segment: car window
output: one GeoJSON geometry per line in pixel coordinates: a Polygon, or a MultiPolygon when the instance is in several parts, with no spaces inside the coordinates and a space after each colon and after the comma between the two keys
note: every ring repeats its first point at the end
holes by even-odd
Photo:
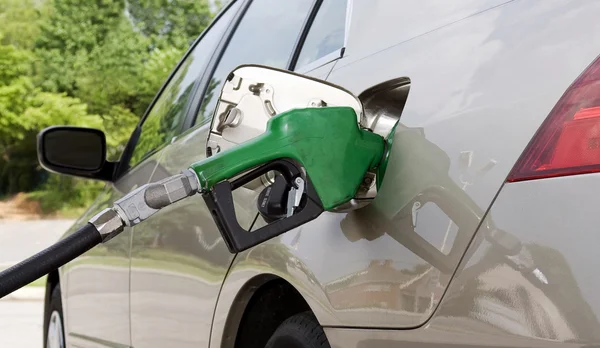
{"type": "Polygon", "coordinates": [[[347,7],[347,0],[324,0],[321,5],[316,15],[305,40],[295,66],[299,68],[317,60],[337,50],[341,49],[344,45],[346,13],[347,7]]]}
{"type": "Polygon", "coordinates": [[[236,3],[224,12],[204,35],[179,67],[158,98],[143,123],[140,136],[129,162],[129,166],[133,167],[160,147],[169,142],[181,131],[181,127],[185,119],[185,108],[188,101],[191,96],[194,85],[209,61],[213,52],[228,24],[236,11],[236,3]]]}
{"type": "Polygon", "coordinates": [[[311,8],[313,0],[254,0],[245,13],[222,56],[210,80],[197,117],[194,124],[200,124],[210,121],[222,86],[223,79],[238,66],[244,64],[261,64],[284,69],[290,57],[305,20],[311,8]]]}

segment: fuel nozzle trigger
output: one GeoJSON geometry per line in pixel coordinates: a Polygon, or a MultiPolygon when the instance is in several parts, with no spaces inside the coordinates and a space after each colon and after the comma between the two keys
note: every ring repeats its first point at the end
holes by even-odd
{"type": "Polygon", "coordinates": [[[297,210],[300,205],[304,192],[305,184],[304,180],[299,176],[294,179],[293,184],[288,193],[287,206],[286,216],[288,217],[292,216],[295,211],[297,210]]]}
{"type": "Polygon", "coordinates": [[[282,175],[278,174],[274,176],[273,183],[264,188],[260,193],[257,200],[257,204],[258,212],[266,222],[270,223],[279,219],[292,216],[299,208],[304,196],[305,186],[305,181],[299,176],[294,179],[292,183],[288,183],[287,179],[282,175]]]}
{"type": "MultiPolygon", "coordinates": [[[[325,210],[308,176],[304,176],[298,165],[289,159],[277,159],[251,170],[233,181],[225,180],[214,185],[210,190],[202,195],[219,229],[230,252],[235,253],[240,252],[277,236],[291,229],[299,226],[318,217],[325,210]],[[271,171],[275,171],[279,173],[275,178],[275,182],[267,194],[261,195],[263,200],[271,198],[279,200],[281,204],[271,205],[271,214],[266,214],[270,217],[264,220],[270,223],[254,231],[249,231],[242,228],[236,218],[232,191],[271,171]]],[[[259,210],[261,198],[259,195],[259,210]]]]}

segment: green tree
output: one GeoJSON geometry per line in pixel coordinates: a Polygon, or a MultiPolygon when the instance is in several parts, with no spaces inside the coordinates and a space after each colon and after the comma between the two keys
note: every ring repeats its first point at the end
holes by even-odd
{"type": "Polygon", "coordinates": [[[161,48],[168,47],[183,48],[188,46],[206,27],[210,22],[213,16],[209,7],[208,1],[184,0],[127,0],[127,13],[136,27],[147,37],[152,38],[154,46],[161,48]]]}
{"type": "Polygon", "coordinates": [[[51,0],[51,8],[41,25],[39,37],[35,46],[40,49],[59,49],[65,54],[73,54],[81,50],[90,51],[99,44],[102,44],[106,37],[123,16],[124,4],[123,0],[51,0]]]}
{"type": "Polygon", "coordinates": [[[103,41],[88,52],[85,64],[81,66],[79,74],[74,78],[77,89],[74,94],[89,105],[91,111],[97,113],[108,113],[112,106],[119,105],[130,110],[141,116],[144,110],[141,106],[139,90],[145,68],[145,64],[149,55],[147,48],[149,44],[149,40],[135,32],[129,21],[124,16],[106,36],[103,41]]]}
{"type": "Polygon", "coordinates": [[[31,0],[0,0],[0,22],[2,25],[0,31],[3,37],[0,43],[6,45],[10,44],[22,49],[30,49],[32,48],[39,33],[39,20],[43,15],[46,7],[39,1],[31,0]]]}
{"type": "Polygon", "coordinates": [[[89,62],[89,55],[95,47],[102,45],[112,29],[118,25],[123,16],[124,4],[123,0],[51,0],[48,14],[42,21],[40,25],[40,33],[35,45],[37,54],[39,58],[39,74],[37,82],[46,90],[56,92],[65,92],[74,97],[77,88],[76,81],[83,69],[89,62]]]}
{"type": "Polygon", "coordinates": [[[168,47],[170,48],[159,49],[157,48],[152,50],[144,66],[141,81],[138,87],[139,99],[138,104],[133,110],[136,114],[140,114],[144,112],[154,97],[165,80],[181,58],[185,51],[174,47],[168,47]]]}
{"type": "Polygon", "coordinates": [[[43,92],[34,86],[31,78],[33,55],[30,51],[19,49],[12,45],[0,45],[0,151],[2,155],[0,159],[0,192],[11,193],[33,190],[37,184],[40,174],[36,153],[36,134],[42,129],[51,125],[66,124],[99,128],[103,128],[103,120],[98,116],[87,113],[87,105],[78,100],[65,95],[43,92]]]}
{"type": "MultiPolygon", "coordinates": [[[[103,129],[106,133],[110,160],[117,160],[133,129],[163,83],[192,41],[208,24],[213,16],[206,0],[0,0],[0,122],[0,194],[35,191],[31,196],[39,200],[47,210],[86,205],[100,189],[101,183],[47,174],[38,166],[36,152],[36,134],[43,128],[53,125],[72,125],[103,129]]],[[[155,108],[157,112],[169,114],[161,120],[149,121],[145,128],[157,128],[156,139],[147,139],[148,144],[140,144],[139,148],[160,146],[171,133],[177,131],[174,127],[182,113],[183,101],[192,90],[183,86],[164,98],[155,108]]]]}
{"type": "Polygon", "coordinates": [[[21,117],[28,105],[30,97],[34,89],[34,86],[28,76],[31,70],[32,55],[26,51],[18,49],[12,45],[0,45],[0,151],[5,162],[10,161],[12,157],[11,153],[17,141],[21,140],[25,137],[25,133],[35,127],[33,120],[21,117]]]}
{"type": "Polygon", "coordinates": [[[109,160],[114,161],[118,160],[134,128],[139,120],[138,116],[133,113],[128,109],[118,105],[116,106],[112,106],[108,112],[102,115],[103,121],[103,126],[102,128],[106,134],[108,151],[107,156],[109,160]]]}
{"type": "Polygon", "coordinates": [[[185,116],[184,107],[188,99],[193,88],[193,84],[188,85],[184,90],[180,90],[184,87],[182,83],[192,62],[188,60],[180,68],[170,82],[173,87],[169,88],[165,93],[163,93],[153,106],[152,110],[144,122],[143,127],[146,136],[140,138],[132,155],[131,163],[136,163],[142,160],[148,153],[153,151],[170,140],[177,133],[183,117],[185,116]]]}

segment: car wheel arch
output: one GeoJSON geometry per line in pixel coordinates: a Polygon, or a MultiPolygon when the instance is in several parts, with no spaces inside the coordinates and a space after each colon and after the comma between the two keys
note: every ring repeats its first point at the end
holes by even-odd
{"type": "Polygon", "coordinates": [[[277,327],[288,318],[296,314],[312,310],[308,302],[301,293],[290,281],[272,273],[261,273],[248,278],[235,295],[234,299],[229,305],[224,323],[217,317],[219,310],[215,311],[215,320],[222,322],[222,333],[214,331],[218,326],[213,323],[213,337],[220,339],[215,340],[211,339],[211,347],[226,347],[230,348],[241,347],[263,347],[277,327]],[[270,308],[268,312],[262,309],[270,308]]]}

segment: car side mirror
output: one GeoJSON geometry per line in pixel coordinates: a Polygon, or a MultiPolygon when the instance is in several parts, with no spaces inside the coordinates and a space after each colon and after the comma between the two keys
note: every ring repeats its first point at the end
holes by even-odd
{"type": "Polygon", "coordinates": [[[65,126],[54,126],[42,130],[38,135],[38,159],[42,167],[47,170],[56,173],[106,181],[112,181],[115,167],[115,162],[106,162],[106,140],[103,132],[96,129],[65,126]]]}

